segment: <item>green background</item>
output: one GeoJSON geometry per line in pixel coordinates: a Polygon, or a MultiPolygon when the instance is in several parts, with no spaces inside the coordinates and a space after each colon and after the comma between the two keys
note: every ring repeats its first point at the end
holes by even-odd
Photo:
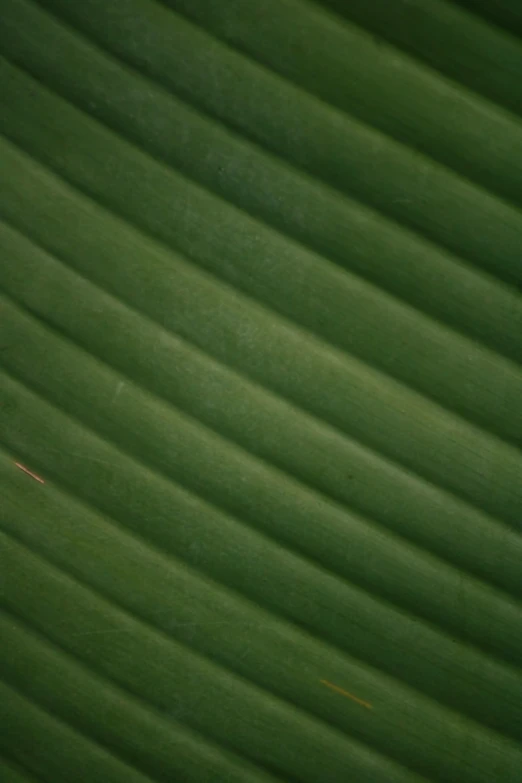
{"type": "Polygon", "coordinates": [[[519,783],[522,778],[522,98],[522,14],[515,2],[416,0],[219,0],[0,0],[0,594],[0,781],[38,781],[314,783],[519,783]]]}

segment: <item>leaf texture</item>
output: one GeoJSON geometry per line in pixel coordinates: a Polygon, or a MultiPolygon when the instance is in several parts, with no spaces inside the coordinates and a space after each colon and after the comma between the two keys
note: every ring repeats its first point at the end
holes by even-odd
{"type": "Polygon", "coordinates": [[[12,783],[126,782],[339,783],[519,783],[522,767],[522,51],[520,12],[512,1],[382,0],[222,0],[3,0],[0,30],[0,360],[1,594],[0,633],[0,779],[12,783]]]}

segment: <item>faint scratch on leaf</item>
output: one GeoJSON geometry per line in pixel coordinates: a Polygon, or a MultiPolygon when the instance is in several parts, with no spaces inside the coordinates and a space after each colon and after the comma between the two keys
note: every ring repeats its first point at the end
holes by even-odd
{"type": "Polygon", "coordinates": [[[130,633],[131,631],[124,629],[105,629],[103,630],[98,630],[82,632],[72,634],[71,636],[75,637],[82,636],[98,635],[111,634],[115,634],[130,633]]]}
{"type": "Polygon", "coordinates": [[[117,386],[112,399],[111,404],[114,404],[125,385],[123,381],[120,381],[117,386]]]}
{"type": "Polygon", "coordinates": [[[45,481],[40,477],[31,471],[21,464],[17,462],[15,464],[18,468],[31,477],[35,480],[42,484],[45,484],[45,481]]]}
{"type": "Polygon", "coordinates": [[[322,684],[334,691],[349,698],[357,703],[362,706],[368,709],[373,709],[371,704],[359,698],[345,690],[333,684],[326,680],[320,680],[321,684],[322,684]]]}
{"type": "MultiPolygon", "coordinates": [[[[180,623],[176,622],[168,625],[167,630],[175,630],[178,628],[201,627],[216,626],[239,626],[247,628],[252,627],[253,623],[240,623],[230,620],[223,620],[225,621],[193,622],[186,622],[180,623]]],[[[104,629],[81,632],[73,634],[74,637],[81,636],[96,635],[133,633],[132,629],[115,628],[110,629],[104,629]]]]}
{"type": "Polygon", "coordinates": [[[46,446],[46,452],[54,453],[59,454],[68,458],[72,458],[84,460],[104,465],[112,466],[114,464],[112,462],[94,457],[89,456],[88,454],[80,453],[69,452],[65,450],[56,449],[46,446]]]}

